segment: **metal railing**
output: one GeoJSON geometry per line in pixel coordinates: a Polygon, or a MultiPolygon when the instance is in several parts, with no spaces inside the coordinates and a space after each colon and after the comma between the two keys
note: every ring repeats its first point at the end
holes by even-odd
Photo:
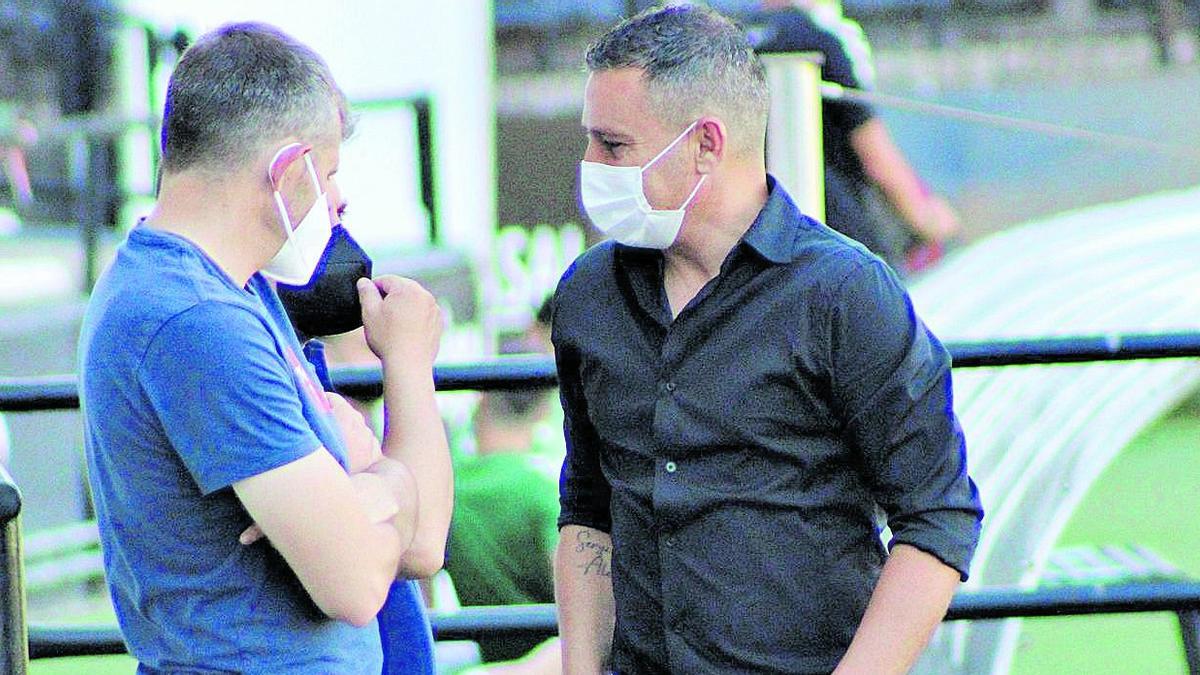
{"type": "MultiPolygon", "coordinates": [[[[1087,362],[1200,357],[1200,332],[1173,332],[1156,334],[1129,334],[1000,341],[945,343],[956,368],[998,367],[1028,365],[1077,364],[1087,362]]],[[[439,391],[490,390],[555,386],[557,381],[553,359],[543,356],[508,356],[470,364],[441,364],[434,367],[435,385],[439,391]]],[[[71,409],[79,407],[76,378],[73,374],[34,377],[0,377],[0,412],[27,412],[71,409]]],[[[331,373],[335,386],[342,394],[368,398],[382,395],[381,373],[378,368],[336,368],[331,373]]]]}
{"type": "MultiPolygon", "coordinates": [[[[1174,612],[1178,617],[1189,673],[1200,675],[1200,582],[1138,582],[1025,590],[1000,588],[958,592],[944,620],[949,621],[1119,613],[1174,612]]],[[[0,578],[0,674],[24,673],[27,659],[125,653],[126,647],[116,627],[25,625],[19,526],[20,494],[0,466],[0,545],[5,555],[0,578]]],[[[946,344],[956,368],[1060,364],[1122,360],[1200,357],[1200,333],[1133,334],[946,344]]],[[[505,635],[555,635],[559,629],[553,604],[500,607],[469,607],[450,613],[434,613],[431,618],[438,640],[475,639],[505,635]]],[[[438,391],[553,387],[556,381],[553,361],[547,357],[505,357],[474,364],[436,366],[434,376],[438,391]]],[[[0,378],[0,411],[25,412],[76,408],[79,404],[74,375],[31,378],[0,378]]],[[[368,398],[383,393],[379,369],[335,369],[332,379],[340,392],[368,398]]]]}
{"type": "Polygon", "coordinates": [[[23,574],[20,525],[21,497],[20,493],[4,466],[0,463],[0,674],[24,674],[28,660],[27,631],[25,620],[25,594],[23,584],[23,574]]]}
{"type": "MultiPolygon", "coordinates": [[[[1200,583],[1139,583],[1131,583],[1028,590],[998,589],[959,592],[953,599],[944,621],[960,621],[1125,613],[1172,612],[1178,616],[1189,673],[1200,673],[1200,583]]],[[[434,613],[430,618],[437,640],[477,640],[501,637],[530,637],[547,638],[558,634],[557,611],[553,604],[467,607],[451,612],[434,613]]],[[[117,627],[55,627],[29,626],[29,656],[34,659],[74,656],[123,654],[127,649],[117,627]]]]}

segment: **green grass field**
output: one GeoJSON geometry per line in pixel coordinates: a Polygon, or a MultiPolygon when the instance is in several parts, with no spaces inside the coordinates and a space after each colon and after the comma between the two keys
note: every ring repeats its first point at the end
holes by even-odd
{"type": "MultiPolygon", "coordinates": [[[[1150,427],[1111,464],[1083,502],[1061,538],[1060,545],[1137,543],[1147,546],[1192,575],[1200,578],[1200,548],[1195,535],[1200,499],[1200,396],[1150,427]]],[[[1025,620],[1012,673],[1016,675],[1120,675],[1127,674],[1186,675],[1178,627],[1173,614],[1143,614],[1025,620]]],[[[121,656],[40,660],[31,663],[30,675],[127,675],[136,669],[131,658],[121,656]]],[[[80,621],[104,621],[104,616],[80,617],[80,621]]]]}
{"type": "MultiPolygon", "coordinates": [[[[1060,539],[1060,545],[1138,543],[1148,547],[1193,576],[1200,578],[1200,544],[1196,539],[1197,516],[1200,512],[1200,398],[1196,398],[1142,433],[1106,470],[1075,514],[1060,539]]],[[[1186,674],[1178,626],[1173,614],[1142,614],[1024,620],[1013,675],[1043,675],[1077,673],[1092,675],[1186,674]]]]}

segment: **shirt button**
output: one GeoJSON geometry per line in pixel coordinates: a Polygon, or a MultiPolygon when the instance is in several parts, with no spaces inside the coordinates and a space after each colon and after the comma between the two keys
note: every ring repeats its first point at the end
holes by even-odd
{"type": "Polygon", "coordinates": [[[665,546],[669,548],[674,547],[675,541],[672,536],[666,536],[664,539],[665,546]]]}
{"type": "Polygon", "coordinates": [[[674,392],[676,388],[676,384],[673,382],[667,382],[665,386],[666,390],[669,392],[674,392]]]}
{"type": "Polygon", "coordinates": [[[665,470],[669,473],[673,473],[676,471],[677,467],[676,463],[672,461],[668,461],[665,465],[665,470]]]}

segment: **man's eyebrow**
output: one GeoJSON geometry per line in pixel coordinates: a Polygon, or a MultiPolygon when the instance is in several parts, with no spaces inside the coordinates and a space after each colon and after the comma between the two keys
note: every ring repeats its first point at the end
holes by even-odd
{"type": "Polygon", "coordinates": [[[587,134],[595,138],[613,141],[621,141],[625,142],[632,141],[633,137],[626,134],[603,128],[589,128],[585,126],[583,128],[587,134]]]}

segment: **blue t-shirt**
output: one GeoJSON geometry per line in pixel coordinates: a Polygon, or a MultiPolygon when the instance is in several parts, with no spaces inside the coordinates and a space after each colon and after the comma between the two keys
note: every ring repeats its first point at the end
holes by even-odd
{"type": "Polygon", "coordinates": [[[381,673],[381,639],[375,623],[359,628],[328,618],[319,610],[280,554],[265,541],[243,547],[236,538],[252,521],[230,485],[306,456],[322,445],[345,467],[345,450],[326,400],[271,286],[257,273],[242,289],[197,247],[181,237],[140,226],[133,231],[94,290],[82,327],[80,347],[80,388],[85,425],[85,444],[110,589],[123,636],[144,671],[279,673],[298,672],[381,673]]]}

